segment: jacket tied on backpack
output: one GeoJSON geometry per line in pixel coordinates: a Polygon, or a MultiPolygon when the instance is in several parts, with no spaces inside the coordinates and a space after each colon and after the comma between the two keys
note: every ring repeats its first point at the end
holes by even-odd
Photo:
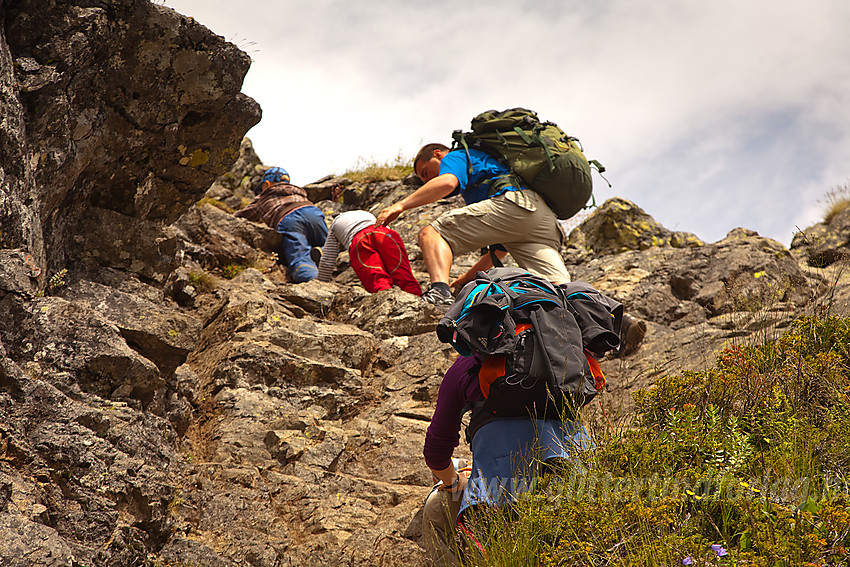
{"type": "Polygon", "coordinates": [[[577,282],[555,286],[545,279],[517,268],[495,268],[485,272],[479,272],[475,281],[467,283],[437,326],[437,336],[443,342],[450,343],[461,355],[468,356],[477,353],[482,362],[476,370],[485,401],[480,407],[474,408],[467,435],[470,440],[477,429],[495,417],[534,417],[542,419],[572,419],[580,407],[588,403],[605,384],[597,359],[607,352],[618,348],[623,309],[621,304],[600,293],[587,283],[577,282]]]}

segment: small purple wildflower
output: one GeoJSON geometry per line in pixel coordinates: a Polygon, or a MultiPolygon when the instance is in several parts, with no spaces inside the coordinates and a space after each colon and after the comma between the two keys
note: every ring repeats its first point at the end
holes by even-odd
{"type": "Polygon", "coordinates": [[[718,557],[722,557],[727,555],[727,550],[719,544],[711,544],[711,549],[715,552],[718,557]]]}
{"type": "Polygon", "coordinates": [[[693,563],[692,557],[688,556],[682,559],[682,565],[692,565],[693,563]]]}

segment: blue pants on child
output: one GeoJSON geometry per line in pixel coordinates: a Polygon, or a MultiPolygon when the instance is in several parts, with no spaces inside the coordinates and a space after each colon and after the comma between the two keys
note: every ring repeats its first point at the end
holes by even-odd
{"type": "Polygon", "coordinates": [[[281,260],[286,267],[293,282],[300,283],[308,281],[317,277],[318,271],[317,267],[310,257],[310,251],[312,247],[323,247],[328,234],[328,229],[323,214],[317,206],[304,206],[285,215],[278,225],[277,230],[283,237],[281,260]]]}

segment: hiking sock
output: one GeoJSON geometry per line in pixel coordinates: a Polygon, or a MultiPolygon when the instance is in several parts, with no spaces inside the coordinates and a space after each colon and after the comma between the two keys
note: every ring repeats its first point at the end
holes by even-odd
{"type": "Polygon", "coordinates": [[[450,288],[448,284],[443,282],[436,282],[429,285],[429,289],[433,289],[437,291],[442,295],[447,297],[451,297],[451,292],[450,288]]]}

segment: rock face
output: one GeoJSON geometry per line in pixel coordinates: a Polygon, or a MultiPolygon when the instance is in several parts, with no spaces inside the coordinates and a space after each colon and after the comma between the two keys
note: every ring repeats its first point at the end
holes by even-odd
{"type": "Polygon", "coordinates": [[[647,322],[649,331],[636,356],[603,362],[612,396],[603,398],[603,406],[616,413],[628,413],[632,408],[631,395],[636,389],[650,385],[659,374],[709,368],[719,350],[754,335],[763,339],[776,334],[795,317],[812,308],[825,291],[827,276],[803,265],[780,243],[745,229],[735,229],[719,242],[704,245],[690,235],[680,236],[646,220],[646,213],[628,201],[617,199],[605,203],[571,235],[564,257],[575,279],[590,282],[598,289],[623,303],[627,311],[647,322]],[[593,248],[580,246],[589,240],[596,249],[619,252],[599,255],[593,248]],[[590,232],[595,227],[608,227],[603,234],[590,232]],[[636,249],[624,249],[623,242],[634,242],[636,249]],[[655,238],[662,242],[661,246],[644,244],[655,238]],[[667,238],[658,239],[666,230],[667,238]]]}
{"type": "MultiPolygon", "coordinates": [[[[227,566],[425,565],[419,544],[422,504],[432,484],[420,452],[442,375],[455,356],[433,333],[440,312],[401,290],[365,293],[342,254],[332,283],[291,284],[274,260],[280,241],[275,231],[230,215],[250,198],[264,166],[243,134],[260,116],[256,105],[237,92],[249,60],[234,47],[172,10],[144,2],[117,1],[106,4],[5,2],[0,47],[0,192],[0,564],[13,566],[194,565],[227,566]]],[[[814,268],[806,247],[796,245],[792,254],[779,243],[740,228],[714,244],[664,228],[633,203],[616,198],[602,205],[572,233],[562,252],[573,275],[621,301],[649,326],[647,336],[633,355],[603,360],[609,388],[585,412],[587,426],[627,425],[632,392],[666,372],[706,368],[717,351],[734,342],[768,339],[801,312],[843,311],[850,299],[842,262],[814,268]]],[[[416,189],[416,181],[361,183],[330,177],[306,188],[328,216],[350,208],[379,209],[416,189]],[[326,201],[334,184],[343,186],[343,203],[326,201]]],[[[459,201],[453,198],[405,213],[394,226],[405,240],[417,279],[427,281],[416,239],[418,229],[459,201]]],[[[824,237],[848,241],[843,223],[823,226],[824,237]]],[[[451,275],[462,274],[476,257],[457,257],[451,275]]]]}
{"type": "Polygon", "coordinates": [[[846,207],[827,221],[821,222],[795,234],[791,244],[791,249],[805,257],[808,264],[815,267],[826,267],[850,256],[850,207],[846,207]]]}
{"type": "Polygon", "coordinates": [[[0,150],[5,198],[0,204],[3,248],[24,248],[44,275],[72,261],[93,260],[99,264],[139,273],[145,279],[161,281],[175,268],[174,234],[161,229],[181,215],[218,176],[226,172],[238,155],[241,137],[260,117],[259,105],[239,92],[250,62],[248,56],[199,24],[164,7],[141,0],[117,0],[102,6],[83,2],[21,1],[3,3],[0,49],[4,142],[0,150]]]}
{"type": "Polygon", "coordinates": [[[669,246],[675,248],[703,246],[702,242],[693,234],[681,232],[673,232],[662,226],[644,211],[625,199],[615,198],[606,202],[589,218],[570,234],[568,245],[580,249],[584,249],[597,255],[606,255],[635,250],[646,250],[652,247],[660,247],[669,246]]]}

